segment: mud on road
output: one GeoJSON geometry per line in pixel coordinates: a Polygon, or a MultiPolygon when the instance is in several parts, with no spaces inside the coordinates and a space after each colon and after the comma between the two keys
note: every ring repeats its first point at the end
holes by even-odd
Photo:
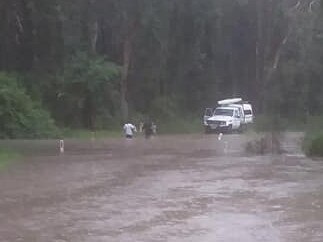
{"type": "Polygon", "coordinates": [[[233,242],[268,242],[284,241],[297,242],[323,242],[323,161],[307,159],[302,154],[300,148],[300,134],[290,133],[285,135],[284,146],[286,153],[279,155],[253,156],[245,153],[244,147],[249,137],[242,135],[227,135],[220,142],[215,135],[190,135],[158,137],[149,141],[139,138],[129,141],[121,139],[94,141],[94,142],[66,140],[66,153],[59,156],[56,141],[20,142],[8,144],[20,148],[29,156],[22,161],[15,164],[0,172],[0,242],[24,241],[29,242],[67,241],[86,242],[170,241],[233,242]]]}

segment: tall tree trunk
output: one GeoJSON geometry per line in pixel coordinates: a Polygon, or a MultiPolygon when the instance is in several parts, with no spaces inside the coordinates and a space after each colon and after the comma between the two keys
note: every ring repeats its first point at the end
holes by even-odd
{"type": "Polygon", "coordinates": [[[130,36],[127,36],[123,47],[123,66],[121,76],[121,110],[123,121],[127,121],[129,114],[129,110],[127,97],[128,87],[128,79],[130,63],[131,55],[132,44],[131,43],[130,36]]]}
{"type": "Polygon", "coordinates": [[[86,46],[88,51],[92,54],[96,54],[96,48],[97,44],[98,36],[99,25],[96,12],[97,4],[95,0],[86,0],[84,3],[81,23],[82,29],[82,36],[84,43],[86,46]]]}
{"type": "Polygon", "coordinates": [[[230,64],[231,88],[231,96],[233,97],[237,97],[238,93],[239,95],[238,91],[237,74],[236,76],[237,70],[237,66],[235,64],[235,57],[233,52],[233,48],[231,45],[230,56],[230,64]]]}
{"type": "Polygon", "coordinates": [[[90,28],[90,48],[92,53],[95,54],[96,54],[96,49],[97,45],[98,35],[99,25],[97,20],[93,20],[95,21],[92,21],[90,28]]]}
{"type": "Polygon", "coordinates": [[[126,33],[124,42],[123,47],[123,65],[122,69],[120,85],[121,103],[121,112],[123,120],[126,121],[129,117],[128,93],[128,88],[129,72],[131,64],[131,59],[133,52],[133,44],[139,22],[139,20],[136,15],[133,20],[128,20],[128,22],[126,26],[126,33]]]}
{"type": "Polygon", "coordinates": [[[265,51],[264,30],[264,23],[263,19],[264,11],[264,0],[258,0],[256,1],[257,7],[256,5],[257,23],[257,32],[256,53],[256,78],[254,88],[254,92],[256,96],[255,100],[257,101],[256,105],[257,109],[261,112],[263,108],[263,95],[264,90],[263,86],[265,66],[265,51]]]}

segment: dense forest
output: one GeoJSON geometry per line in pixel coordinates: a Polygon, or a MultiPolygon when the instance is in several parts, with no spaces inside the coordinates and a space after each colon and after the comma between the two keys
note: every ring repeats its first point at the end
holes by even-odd
{"type": "Polygon", "coordinates": [[[323,110],[323,34],[322,9],[320,0],[67,0],[1,0],[0,5],[0,137],[37,137],[46,136],[57,127],[100,129],[112,127],[127,119],[149,115],[158,120],[168,119],[180,115],[195,115],[199,118],[205,107],[214,105],[218,99],[229,97],[241,97],[253,103],[257,113],[276,113],[285,118],[305,120],[307,116],[320,114],[323,110]]]}

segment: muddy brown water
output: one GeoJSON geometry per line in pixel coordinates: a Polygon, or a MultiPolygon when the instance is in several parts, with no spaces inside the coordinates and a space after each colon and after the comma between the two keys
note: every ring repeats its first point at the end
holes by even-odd
{"type": "Polygon", "coordinates": [[[300,149],[301,133],[286,133],[283,144],[286,152],[281,155],[252,156],[244,153],[244,145],[250,137],[243,135],[226,135],[220,142],[215,135],[186,135],[157,137],[147,141],[140,137],[130,141],[119,139],[88,141],[69,140],[65,142],[66,153],[59,155],[57,141],[11,141],[3,144],[18,149],[27,157],[0,171],[0,242],[24,241],[29,242],[65,241],[86,242],[170,241],[215,242],[270,242],[286,241],[297,242],[323,242],[323,161],[305,158],[300,149]]]}

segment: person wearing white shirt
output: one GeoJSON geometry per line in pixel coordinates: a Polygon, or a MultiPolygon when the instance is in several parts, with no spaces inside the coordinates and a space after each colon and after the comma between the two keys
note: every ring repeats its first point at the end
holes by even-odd
{"type": "Polygon", "coordinates": [[[137,130],[135,126],[129,122],[125,124],[124,124],[123,128],[125,135],[127,139],[132,139],[135,131],[136,133],[137,131],[137,130]]]}

